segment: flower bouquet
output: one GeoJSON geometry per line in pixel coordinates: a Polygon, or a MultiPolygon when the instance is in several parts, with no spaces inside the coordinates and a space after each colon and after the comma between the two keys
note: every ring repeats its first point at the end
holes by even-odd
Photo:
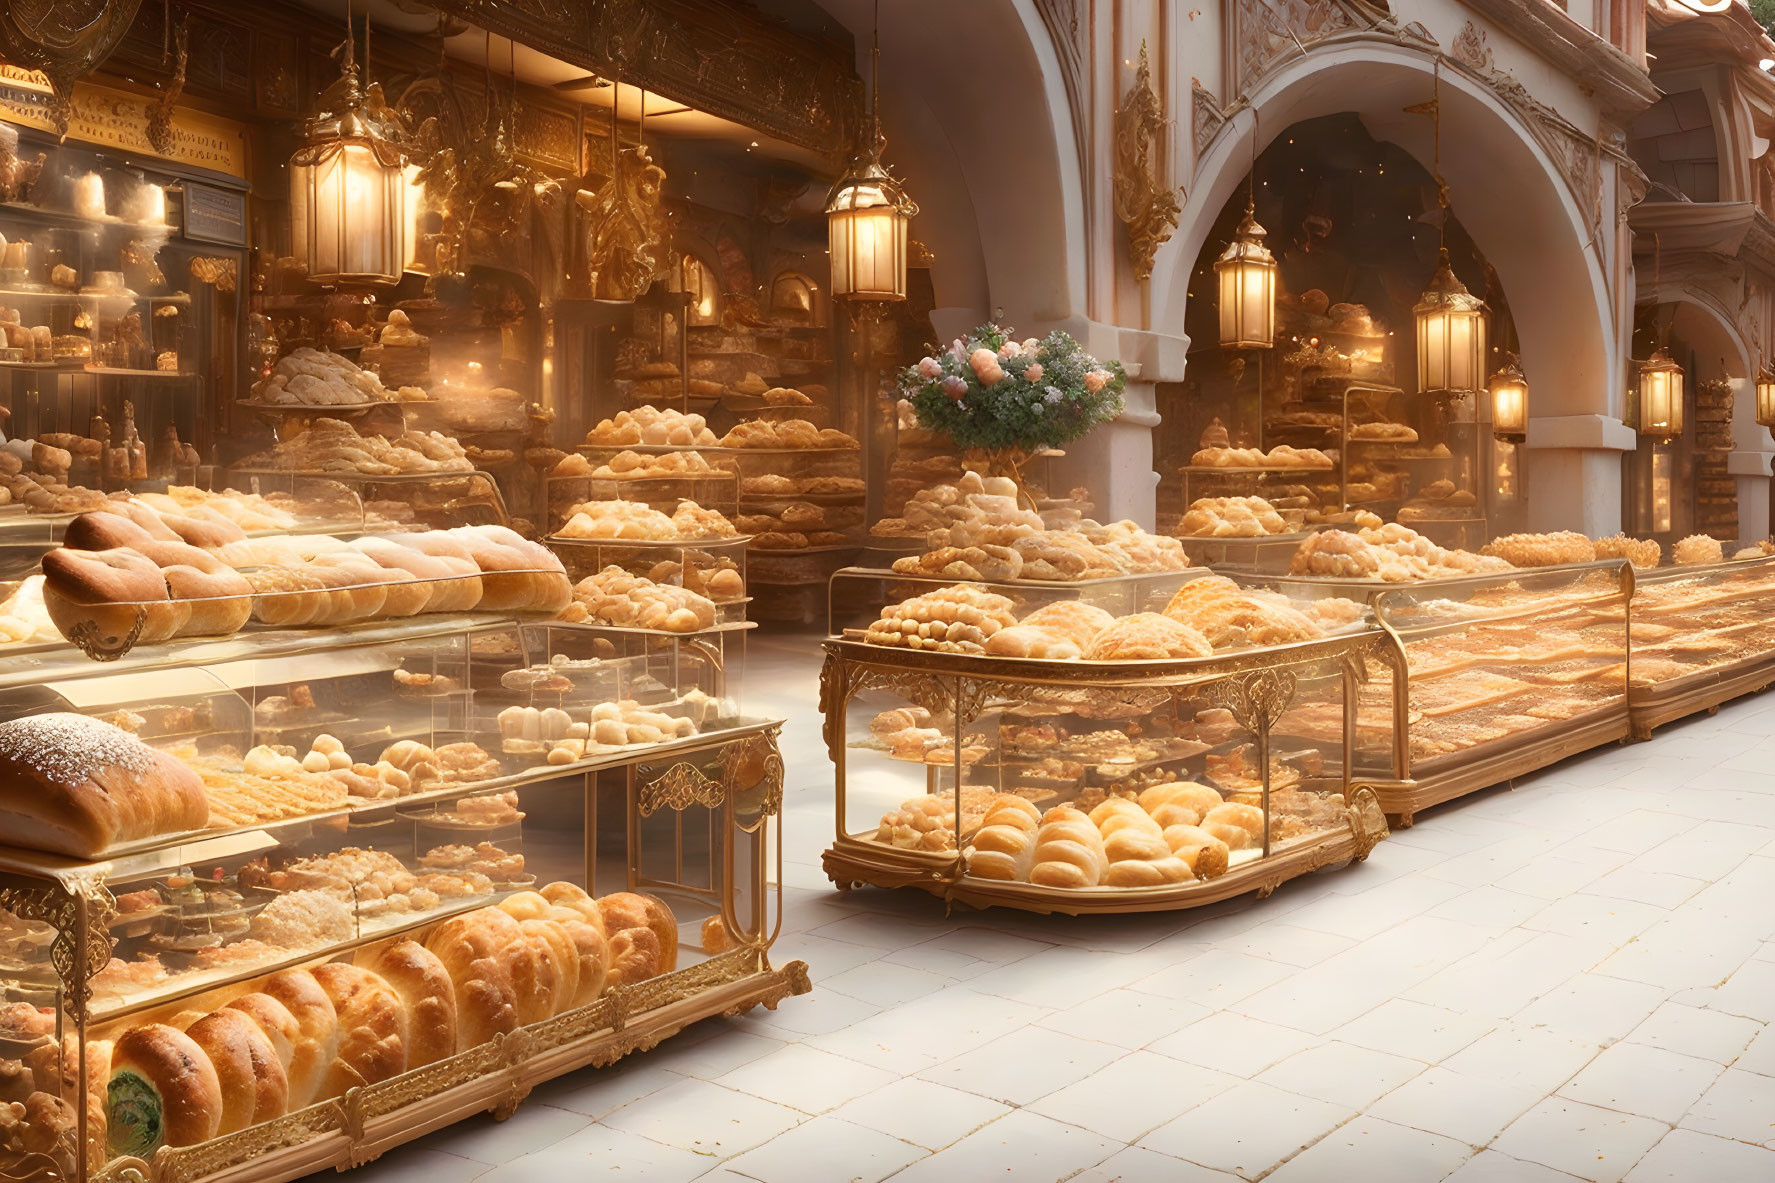
{"type": "Polygon", "coordinates": [[[1000,326],[988,324],[901,372],[900,389],[922,428],[948,437],[960,449],[982,455],[990,468],[1021,483],[1021,465],[1032,455],[1082,438],[1098,425],[1111,421],[1122,411],[1126,377],[1120,362],[1101,363],[1087,354],[1069,334],[1059,331],[1019,342],[1000,326]]]}

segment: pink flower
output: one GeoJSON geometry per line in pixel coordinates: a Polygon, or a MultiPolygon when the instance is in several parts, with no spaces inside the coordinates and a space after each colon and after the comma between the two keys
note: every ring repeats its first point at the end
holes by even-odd
{"type": "Polygon", "coordinates": [[[958,338],[952,342],[947,351],[949,355],[959,362],[966,362],[968,355],[964,342],[958,338]]]}
{"type": "Polygon", "coordinates": [[[1008,359],[1015,358],[1021,355],[1022,351],[1022,346],[1018,343],[1014,341],[1008,341],[999,349],[998,354],[999,358],[1008,359]]]}
{"type": "Polygon", "coordinates": [[[1044,372],[1042,365],[1038,363],[1032,363],[1023,372],[1023,378],[1027,381],[1033,383],[1038,382],[1042,379],[1044,372]]]}
{"type": "Polygon", "coordinates": [[[1022,349],[1025,354],[1032,354],[1037,351],[1040,343],[1039,339],[1032,337],[1022,342],[1022,349]]]}
{"type": "Polygon", "coordinates": [[[1004,378],[1004,372],[998,363],[998,356],[989,348],[982,347],[973,351],[968,360],[970,365],[983,385],[992,386],[1004,378]]]}
{"type": "Polygon", "coordinates": [[[935,358],[927,356],[921,359],[917,365],[917,370],[921,377],[931,380],[942,376],[942,366],[935,358]]]}
{"type": "Polygon", "coordinates": [[[962,377],[952,375],[944,378],[941,383],[941,388],[946,395],[953,400],[958,401],[966,394],[968,387],[966,382],[962,377]]]}
{"type": "Polygon", "coordinates": [[[1109,381],[1112,375],[1107,372],[1099,369],[1093,369],[1084,375],[1084,385],[1087,391],[1094,394],[1100,392],[1109,381]]]}

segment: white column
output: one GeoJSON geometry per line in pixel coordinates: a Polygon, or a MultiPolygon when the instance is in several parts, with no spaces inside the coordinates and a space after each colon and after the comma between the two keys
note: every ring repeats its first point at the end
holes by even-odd
{"type": "Polygon", "coordinates": [[[1526,494],[1528,501],[1528,529],[1537,532],[1573,530],[1596,538],[1620,532],[1623,524],[1621,454],[1635,450],[1637,434],[1618,420],[1597,414],[1530,418],[1527,448],[1526,494]]]}
{"type": "Polygon", "coordinates": [[[1775,454],[1775,439],[1771,438],[1769,429],[1755,422],[1755,384],[1752,378],[1732,379],[1734,394],[1732,429],[1735,449],[1727,458],[1727,470],[1735,479],[1738,507],[1740,541],[1752,543],[1770,536],[1771,461],[1775,454]]]}

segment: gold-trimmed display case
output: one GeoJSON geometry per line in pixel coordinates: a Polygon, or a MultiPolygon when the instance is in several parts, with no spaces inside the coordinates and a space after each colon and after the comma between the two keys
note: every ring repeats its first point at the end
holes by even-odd
{"type": "Polygon", "coordinates": [[[1189,660],[1107,662],[1024,659],[880,646],[846,635],[829,638],[820,682],[825,742],[835,767],[837,833],[823,860],[826,873],[842,891],[861,885],[918,888],[954,904],[1080,914],[1183,909],[1250,892],[1266,896],[1287,878],[1364,859],[1388,831],[1372,785],[1388,779],[1384,766],[1362,767],[1352,738],[1357,694],[1372,662],[1386,660],[1389,637],[1370,627],[1318,640],[1189,660]],[[1133,809],[1135,825],[1160,838],[1146,869],[1123,865],[1115,846],[1097,846],[1081,879],[1058,873],[1046,842],[1066,843],[1058,825],[1078,822],[1062,805],[1081,811],[1100,838],[1120,827],[1110,812],[1133,809]],[[1000,807],[1029,816],[1027,843],[989,869],[980,853],[1000,807]],[[1182,814],[1161,812],[1172,789],[1192,793],[1199,825],[1226,837],[1213,855],[1182,814]],[[1307,740],[1288,718],[1342,723],[1307,740]],[[1223,805],[1241,829],[1236,834],[1214,816],[1223,805]]]}
{"type": "Polygon", "coordinates": [[[1297,599],[1319,595],[1367,599],[1376,620],[1398,649],[1393,664],[1372,664],[1359,696],[1357,738],[1363,759],[1385,759],[1399,770],[1395,781],[1374,787],[1388,818],[1409,826],[1418,811],[1521,776],[1629,734],[1628,606],[1635,599],[1635,574],[1624,560],[1605,561],[1400,584],[1294,576],[1258,580],[1297,599]]]}
{"type": "Polygon", "coordinates": [[[1675,566],[1636,572],[1631,614],[1633,661],[1628,697],[1634,737],[1644,739],[1658,726],[1700,711],[1711,712],[1733,698],[1764,689],[1775,681],[1775,557],[1760,556],[1717,563],[1675,566]]]}
{"type": "Polygon", "coordinates": [[[290,1180],[329,1166],[344,1169],[478,1111],[508,1116],[536,1083],[587,1065],[605,1066],[702,1018],[768,1005],[810,989],[802,962],[773,967],[767,952],[780,927],[782,768],[776,720],[748,718],[704,689],[709,672],[644,657],[601,656],[595,631],[484,614],[407,620],[343,630],[249,634],[201,645],[145,647],[103,666],[75,654],[0,673],[0,721],[55,710],[100,717],[195,768],[205,781],[209,826],[119,843],[92,860],[0,846],[0,1091],[23,1108],[0,1160],[0,1179],[168,1183],[223,1179],[290,1180]],[[665,903],[677,932],[676,950],[585,994],[522,1010],[490,1039],[419,1063],[418,1020],[398,1010],[398,1053],[302,1104],[229,1130],[174,1146],[169,1122],[153,1137],[129,1088],[111,1091],[110,1053],[129,1030],[157,1022],[182,1030],[282,973],[367,961],[393,940],[424,941],[439,926],[560,882],[597,897],[632,891],[665,903]],[[530,733],[524,721],[596,720],[607,702],[634,703],[657,727],[573,751],[530,733]],[[331,771],[292,772],[269,761],[329,749],[330,735],[363,780],[341,793],[331,771]],[[402,743],[432,750],[431,772],[407,763],[405,784],[379,771],[402,743]]]}

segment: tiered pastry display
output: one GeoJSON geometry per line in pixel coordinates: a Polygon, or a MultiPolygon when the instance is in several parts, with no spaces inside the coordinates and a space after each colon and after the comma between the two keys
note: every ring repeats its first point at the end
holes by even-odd
{"type": "MultiPolygon", "coordinates": [[[[839,834],[824,863],[835,882],[913,885],[961,902],[1076,912],[1185,907],[1253,889],[1260,882],[1361,856],[1385,831],[1372,797],[1348,783],[1343,704],[1355,696],[1362,656],[1385,643],[1359,603],[1332,598],[1296,601],[1214,576],[1179,577],[1160,611],[1115,613],[1081,598],[1013,583],[967,582],[933,588],[884,607],[876,622],[828,641],[824,707],[829,748],[838,767],[839,834]],[[1273,726],[1249,696],[1252,679],[1271,679],[1288,688],[1277,702],[1333,725],[1308,738],[1273,726]]],[[[884,593],[895,586],[892,574],[876,575],[884,593]]]]}
{"type": "MultiPolygon", "coordinates": [[[[392,620],[366,636],[316,628],[259,656],[246,633],[205,667],[200,646],[137,651],[111,666],[53,654],[0,670],[0,696],[40,712],[0,720],[1,869],[10,885],[0,924],[9,994],[0,1072],[16,1102],[11,1137],[69,1179],[88,1179],[116,1158],[153,1160],[153,1170],[289,1172],[355,1162],[459,1110],[509,1104],[512,1079],[535,1081],[651,1045],[689,1023],[807,990],[800,965],[772,970],[764,952],[777,921],[763,875],[782,783],[773,722],[744,720],[660,662],[574,654],[575,626],[434,615],[392,620]],[[673,833],[706,835],[694,850],[673,833]]],[[[531,572],[474,562],[475,530],[399,536],[351,553],[391,563],[453,556],[450,544],[469,545],[475,573],[446,583],[488,604],[538,589],[531,572]]],[[[667,633],[713,605],[680,589],[618,582],[613,572],[584,603],[667,633]]],[[[565,576],[550,573],[551,611],[569,602],[565,576]]],[[[79,527],[148,530],[133,514],[79,527]]],[[[218,548],[266,548],[267,540],[233,540],[218,548]]]]}

